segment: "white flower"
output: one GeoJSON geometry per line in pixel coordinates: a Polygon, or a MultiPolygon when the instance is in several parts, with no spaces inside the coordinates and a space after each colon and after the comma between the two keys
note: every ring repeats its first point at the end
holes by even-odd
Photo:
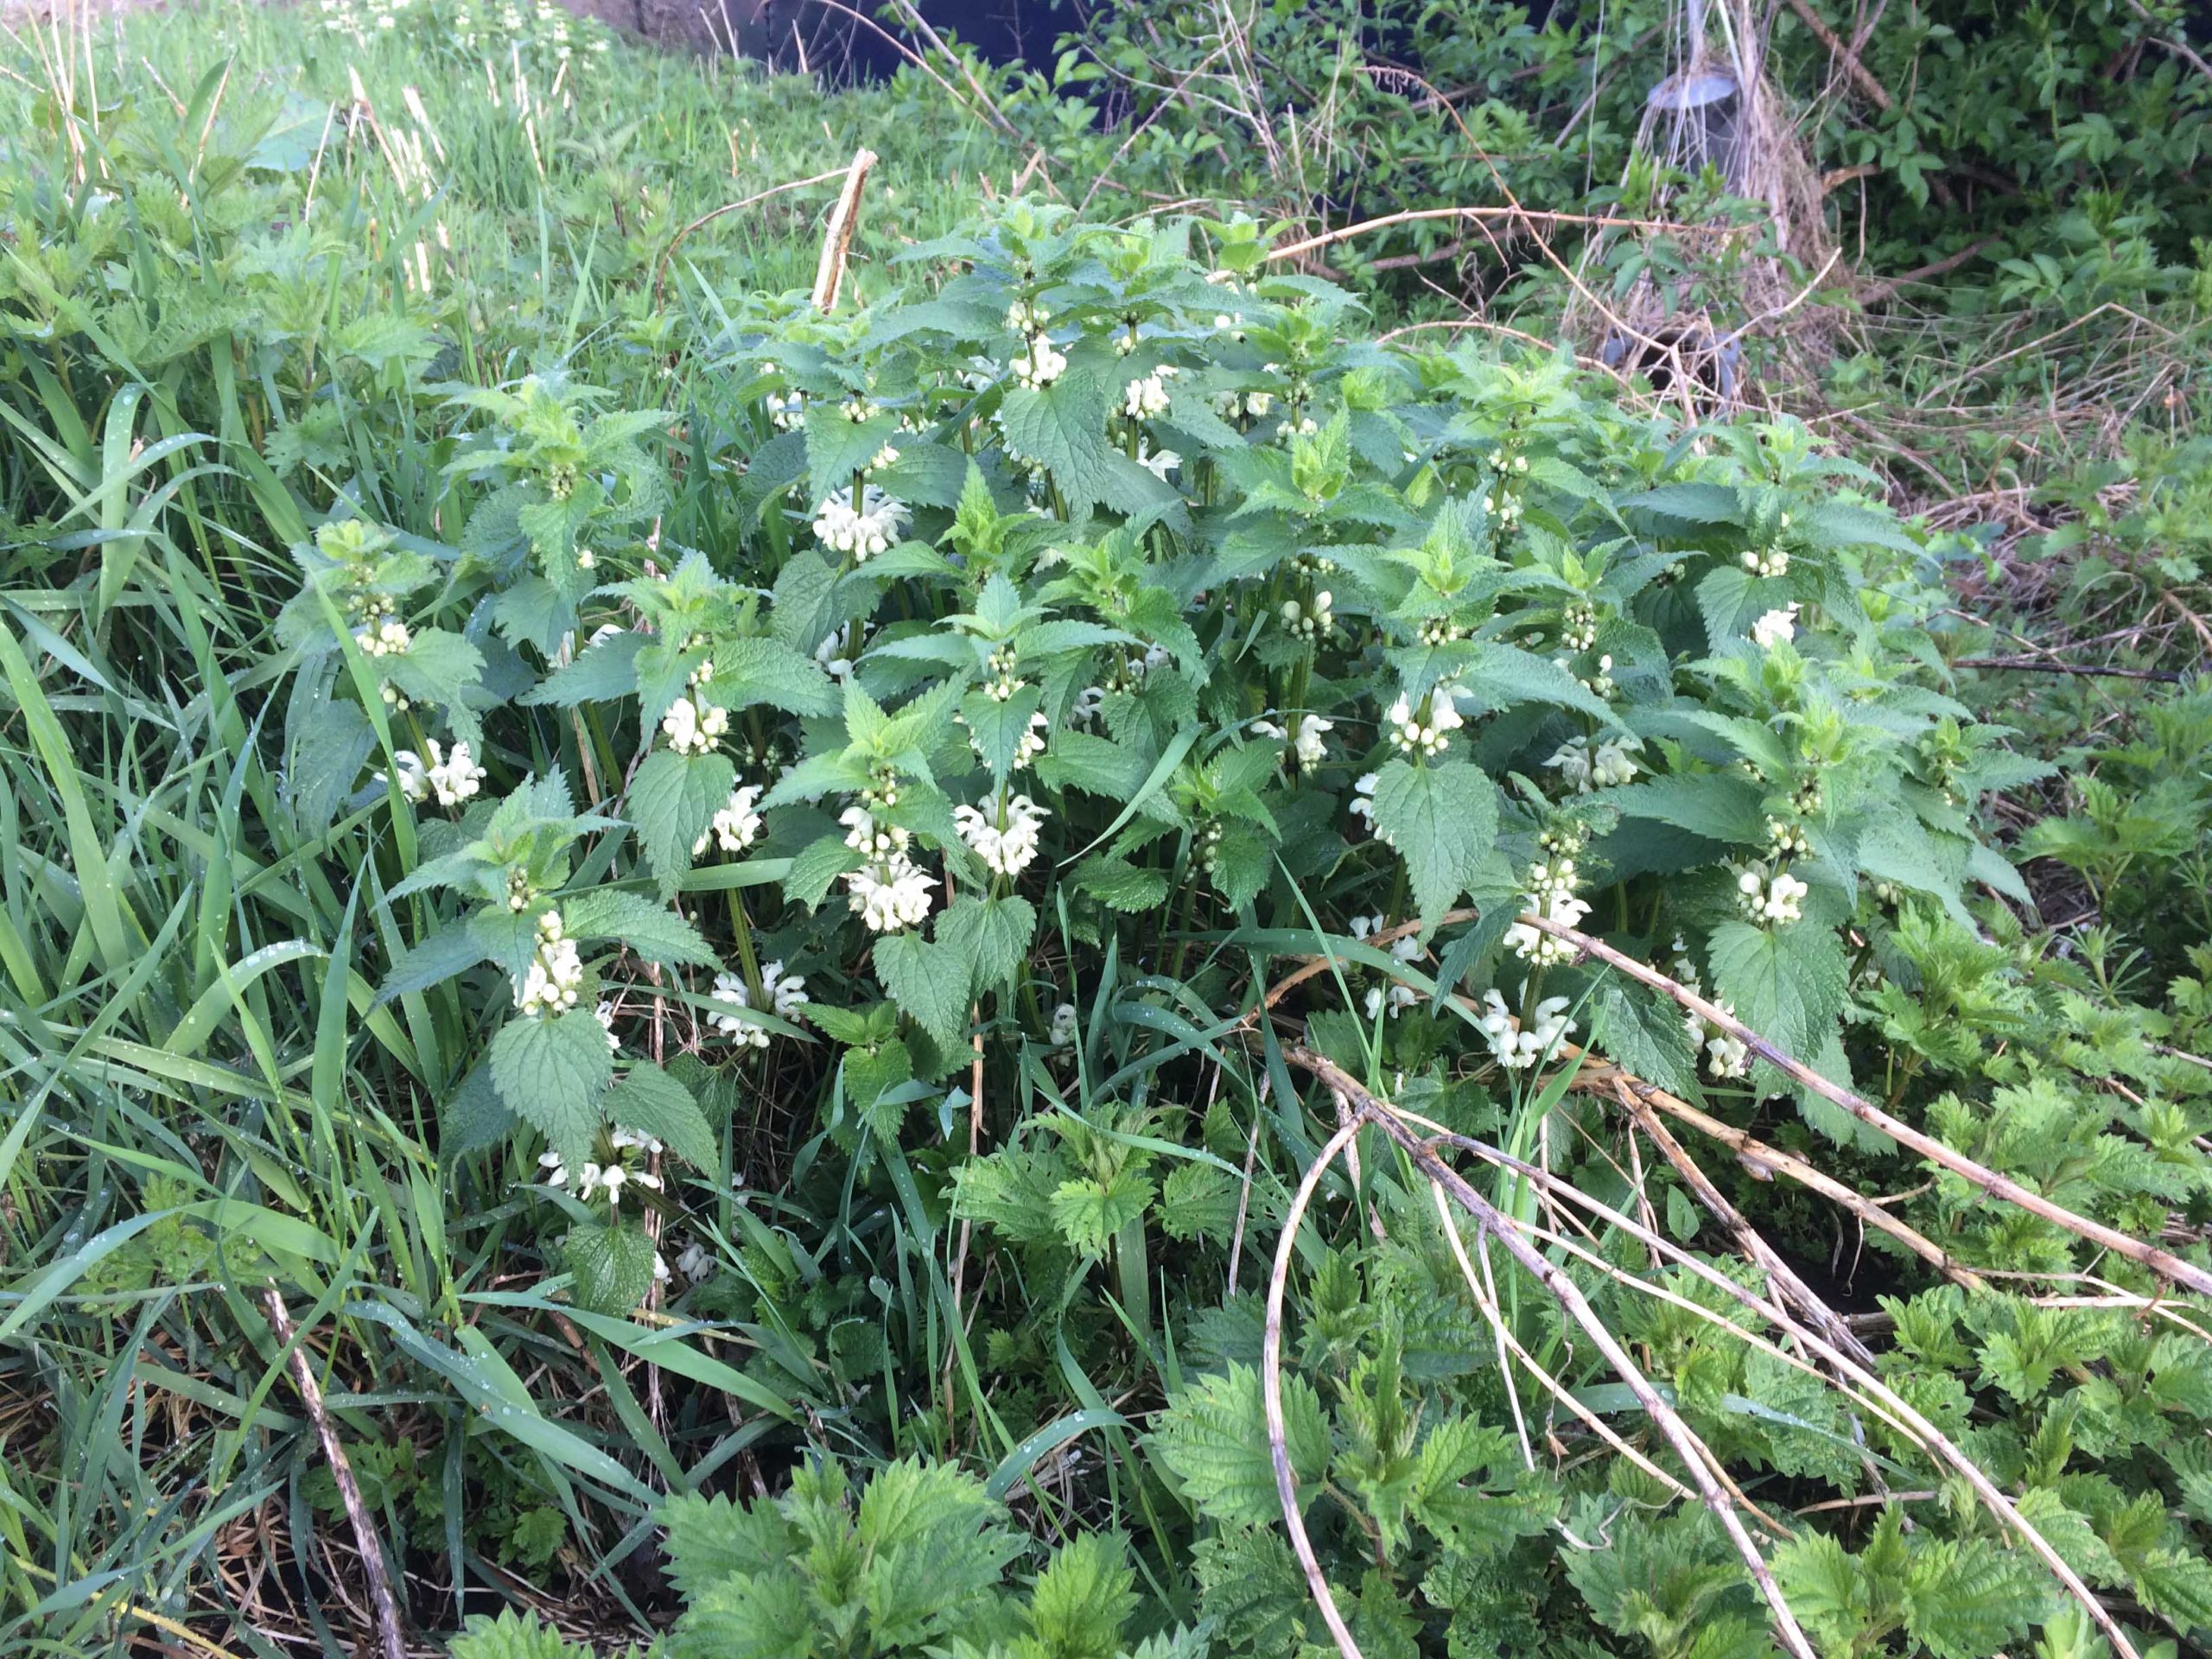
{"type": "Polygon", "coordinates": [[[1319,766],[1325,757],[1325,734],[1333,729],[1333,722],[1308,712],[1301,716],[1293,747],[1300,769],[1310,770],[1319,766]]]}
{"type": "Polygon", "coordinates": [[[1568,1001],[1563,995],[1545,999],[1535,1008],[1533,1028],[1524,1030],[1520,1021],[1510,1014],[1501,994],[1494,988],[1484,993],[1485,1014],[1480,1024],[1497,1063],[1509,1070],[1528,1070],[1548,1058],[1558,1044],[1576,1029],[1575,1023],[1565,1017],[1568,1001]]]}
{"type": "Polygon", "coordinates": [[[1040,332],[1032,335],[1025,351],[1014,359],[1011,365],[1017,381],[1024,387],[1040,390],[1052,384],[1066,368],[1067,358],[1054,347],[1048,336],[1040,332]]]}
{"type": "Polygon", "coordinates": [[[1047,1040],[1056,1049],[1072,1047],[1077,1034],[1077,1011],[1072,1003],[1064,1002],[1056,1006],[1052,1015],[1047,1040]]]}
{"type": "Polygon", "coordinates": [[[1167,412],[1170,398],[1162,375],[1173,372],[1162,370],[1141,378],[1132,379],[1126,385],[1123,411],[1131,420],[1148,418],[1167,412]]]}
{"type": "Polygon", "coordinates": [[[543,1179],[547,1184],[556,1186],[565,1186],[568,1180],[568,1172],[560,1154],[552,1150],[541,1154],[537,1160],[538,1166],[546,1172],[543,1179]]]}
{"type": "MultiPolygon", "coordinates": [[[[1507,929],[1503,939],[1519,957],[1541,967],[1573,961],[1578,953],[1574,946],[1518,919],[1507,929]]],[[[1554,890],[1524,894],[1521,909],[1560,926],[1577,929],[1590,910],[1589,905],[1571,893],[1554,890]]]]}
{"type": "Polygon", "coordinates": [[[1154,451],[1148,439],[1140,439],[1138,462],[1165,483],[1168,481],[1168,474],[1181,465],[1182,459],[1177,452],[1164,448],[1154,451]]]}
{"type": "Polygon", "coordinates": [[[855,511],[848,491],[831,494],[817,506],[812,529],[817,542],[834,551],[852,554],[859,563],[887,551],[902,536],[911,514],[906,505],[871,484],[863,486],[860,510],[855,511]]]}
{"type": "Polygon", "coordinates": [[[1287,741],[1287,734],[1285,728],[1274,721],[1262,718],[1253,720],[1248,729],[1255,735],[1268,738],[1280,741],[1287,741]]]}
{"type": "MultiPolygon", "coordinates": [[[[394,753],[394,763],[400,791],[410,801],[419,804],[426,800],[431,789],[429,777],[420,757],[413,750],[401,749],[394,753]]],[[[379,785],[387,783],[387,774],[381,770],[373,774],[373,780],[379,785]]]]}
{"type": "Polygon", "coordinates": [[[719,1265],[699,1240],[694,1237],[688,1240],[675,1264],[675,1270],[689,1281],[696,1283],[712,1274],[719,1265]]]}
{"type": "Polygon", "coordinates": [[[1249,393],[1244,399],[1244,407],[1247,413],[1255,418],[1266,416],[1271,410],[1273,403],[1273,395],[1268,391],[1259,391],[1249,393]]]}
{"type": "Polygon", "coordinates": [[[387,619],[372,628],[365,628],[354,633],[355,643],[364,654],[372,657],[381,657],[404,653],[411,645],[411,637],[406,626],[396,620],[387,619]]]}
{"type": "MultiPolygon", "coordinates": [[[[766,1028],[731,1014],[717,1014],[709,1015],[709,1025],[742,1047],[767,1048],[771,1039],[766,1028]]],[[[712,1000],[741,1010],[750,1007],[747,988],[740,975],[725,972],[717,974],[711,994],[712,1000]]]]}
{"type": "Polygon", "coordinates": [[[1010,305],[1006,320],[1007,327],[1015,334],[1028,334],[1044,327],[1050,320],[1050,313],[1040,305],[1017,299],[1010,305]]]}
{"type": "Polygon", "coordinates": [[[991,871],[1011,879],[1018,877],[1037,855],[1040,825],[1050,814],[1026,796],[1014,795],[995,809],[995,816],[970,804],[956,807],[954,817],[963,839],[991,871]]]}
{"type": "Polygon", "coordinates": [[[771,392],[765,397],[764,403],[772,424],[781,430],[801,429],[805,423],[804,393],[795,389],[786,396],[771,392]]]}
{"type": "Polygon", "coordinates": [[[1395,982],[1386,988],[1382,986],[1370,987],[1364,995],[1363,1005],[1367,1017],[1371,1020],[1385,1014],[1393,1018],[1408,1007],[1417,1006],[1421,997],[1412,988],[1395,982]]]}
{"type": "Polygon", "coordinates": [[[1785,608],[1769,611],[1758,619],[1752,628],[1752,639],[1763,650],[1770,651],[1779,642],[1793,640],[1796,631],[1796,621],[1800,607],[1797,603],[1793,602],[1785,608]]]}
{"type": "Polygon", "coordinates": [[[1588,739],[1577,737],[1563,744],[1544,764],[1560,771],[1564,783],[1576,793],[1589,793],[1595,788],[1613,786],[1630,782],[1640,769],[1630,755],[1641,746],[1637,739],[1607,739],[1599,744],[1593,754],[1588,739]]]}
{"type": "Polygon", "coordinates": [[[823,667],[832,678],[842,682],[852,673],[852,659],[856,654],[858,624],[849,622],[832,631],[814,651],[815,660],[823,667]]]}
{"type": "Polygon", "coordinates": [[[1639,769],[1630,753],[1640,747],[1640,741],[1612,739],[1600,744],[1592,760],[1592,777],[1598,786],[1607,787],[1625,785],[1633,779],[1639,769]]]}
{"type": "Polygon", "coordinates": [[[660,721],[661,730],[668,737],[670,748],[680,754],[702,754],[711,752],[728,728],[728,710],[715,704],[696,702],[690,694],[673,702],[660,721]]]}
{"type": "Polygon", "coordinates": [[[431,740],[427,744],[429,763],[425,776],[441,806],[456,806],[479,793],[486,771],[474,764],[467,741],[455,741],[449,756],[443,754],[438,741],[431,740]]]}
{"type": "Polygon", "coordinates": [[[1371,772],[1361,776],[1354,784],[1353,796],[1348,809],[1351,815],[1363,820],[1371,831],[1374,826],[1375,810],[1375,795],[1380,772],[1371,772]]]}
{"type": "Polygon", "coordinates": [[[613,1029],[615,1016],[614,1005],[611,1000],[602,999],[596,1003],[594,1012],[595,1018],[606,1032],[611,1052],[620,1052],[620,1043],[613,1029]]]}
{"type": "Polygon", "coordinates": [[[1072,701],[1066,717],[1069,724],[1076,728],[1088,728],[1103,708],[1105,694],[1102,687],[1094,685],[1082,689],[1072,701]]]}
{"type": "Polygon", "coordinates": [[[1757,867],[1741,867],[1738,868],[1737,883],[1739,908],[1750,920],[1785,925],[1802,919],[1802,899],[1809,891],[1808,885],[1785,871],[1777,871],[1770,877],[1757,867]]]}
{"type": "Polygon", "coordinates": [[[1440,684],[1432,690],[1425,701],[1425,717],[1416,715],[1407,696],[1402,693],[1385,714],[1384,721],[1391,743],[1403,753],[1433,759],[1446,748],[1449,733],[1465,725],[1449,687],[1440,684]]]}
{"type": "MultiPolygon", "coordinates": [[[[1707,1071],[1716,1079],[1745,1077],[1749,1068],[1749,1052],[1745,1043],[1718,1027],[1710,1025],[1700,1016],[1692,1012],[1684,1015],[1684,1029],[1694,1049],[1702,1048],[1707,1058],[1707,1071]]],[[[1735,1010],[1732,1003],[1717,1004],[1722,1012],[1732,1017],[1735,1010]]]]}
{"type": "Polygon", "coordinates": [[[935,879],[920,871],[904,854],[895,854],[879,863],[846,874],[849,908],[860,916],[871,931],[887,932],[918,925],[926,918],[930,907],[929,890],[937,884],[935,879]]]}
{"type": "Polygon", "coordinates": [[[705,853],[711,839],[724,852],[738,852],[752,846],[760,834],[764,821],[753,806],[762,791],[756,785],[734,789],[725,805],[714,814],[708,833],[699,837],[692,848],[695,858],[705,853]]]}
{"type": "Polygon", "coordinates": [[[1787,550],[1778,545],[1762,550],[1747,550],[1741,555],[1741,563],[1745,569],[1758,577],[1779,577],[1786,575],[1789,568],[1790,559],[1787,550]]]}
{"type": "Polygon", "coordinates": [[[798,1009],[810,1001],[804,976],[784,974],[784,963],[779,959],[763,964],[760,972],[763,995],[778,1017],[789,1019],[795,1016],[798,1009]]]}
{"type": "Polygon", "coordinates": [[[846,846],[871,858],[880,860],[905,853],[910,842],[909,832],[896,824],[879,823],[864,806],[848,806],[838,821],[847,828],[846,846]]]}
{"type": "Polygon", "coordinates": [[[575,943],[564,936],[558,912],[548,911],[539,918],[537,947],[516,991],[516,1007],[527,1018],[564,1013],[577,1003],[583,972],[575,943]]]}
{"type": "Polygon", "coordinates": [[[1331,632],[1334,626],[1332,613],[1333,595],[1329,590],[1324,589],[1315,593],[1309,605],[1302,606],[1296,601],[1287,601],[1281,606],[1279,613],[1287,631],[1299,638],[1315,639],[1331,632]]]}

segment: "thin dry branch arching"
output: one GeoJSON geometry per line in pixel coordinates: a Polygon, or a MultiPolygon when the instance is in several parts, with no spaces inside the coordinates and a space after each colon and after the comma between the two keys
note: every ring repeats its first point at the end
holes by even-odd
{"type": "MultiPolygon", "coordinates": [[[[1532,1247],[1521,1233],[1366,1090],[1326,1058],[1300,1046],[1284,1050],[1284,1059],[1317,1076],[1343,1100],[1351,1120],[1329,1143],[1333,1149],[1348,1143],[1359,1128],[1370,1123],[1382,1129],[1431,1182],[1440,1186],[1547,1292],[1585,1335],[1667,1439],[1697,1486],[1700,1498],[1719,1522],[1769,1605],[1781,1644],[1797,1659],[1817,1659],[1730,1497],[1716,1477],[1713,1455],[1671,1405],[1662,1398],[1571,1279],[1532,1247]]],[[[1275,1393],[1268,1422],[1272,1452],[1280,1443],[1280,1343],[1281,1282],[1271,1282],[1263,1395],[1272,1376],[1275,1393]]],[[[1286,1278],[1294,1222],[1287,1217],[1277,1264],[1286,1278]]],[[[1287,1452],[1277,1463],[1279,1493],[1288,1486],[1287,1452]]],[[[1349,1659],[1357,1653],[1347,1634],[1338,1643],[1349,1659]]]]}

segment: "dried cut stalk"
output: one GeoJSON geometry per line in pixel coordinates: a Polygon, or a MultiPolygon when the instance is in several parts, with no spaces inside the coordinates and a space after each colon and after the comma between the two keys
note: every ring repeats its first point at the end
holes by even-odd
{"type": "MultiPolygon", "coordinates": [[[[373,1611],[383,1659],[406,1659],[399,1616],[380,1543],[347,1458],[327,1411],[305,1344],[292,1345],[290,1367],[299,1394],[316,1431],[356,1541],[373,1611]]],[[[279,1289],[270,1282],[263,1294],[272,1331],[282,1346],[293,1344],[293,1327],[279,1289]]]]}
{"type": "Polygon", "coordinates": [[[858,149],[846,173],[845,182],[825,228],[824,240],[812,294],[812,304],[825,315],[835,308],[845,274],[851,241],[856,228],[860,199],[868,173],[878,158],[875,153],[865,148],[858,149]]]}

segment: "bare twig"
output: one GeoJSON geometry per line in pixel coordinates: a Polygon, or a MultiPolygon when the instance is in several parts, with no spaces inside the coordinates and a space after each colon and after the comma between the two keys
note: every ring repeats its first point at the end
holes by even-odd
{"type": "Polygon", "coordinates": [[[2178,683],[2185,677],[2175,671],[2038,661],[2031,658],[1955,658],[1952,666],[1975,669],[2039,672],[2082,677],[2114,678],[2155,683],[2178,683]]]}
{"type": "Polygon", "coordinates": [[[378,1538],[344,1449],[329,1417],[304,1344],[294,1344],[294,1330],[280,1292],[273,1281],[264,1287],[264,1299],[270,1325],[280,1344],[291,1347],[290,1367],[299,1394],[315,1427],[353,1533],[375,1618],[383,1659],[406,1659],[399,1616],[378,1538]]]}
{"type": "Polygon", "coordinates": [[[677,248],[691,233],[719,217],[754,205],[784,193],[846,176],[849,168],[840,168],[800,180],[776,185],[737,201],[717,207],[685,225],[675,236],[657,263],[653,294],[656,308],[661,300],[668,265],[677,248]]]}
{"type": "Polygon", "coordinates": [[[1796,1060],[1737,1018],[1659,971],[1592,937],[1532,912],[1521,916],[1520,922],[1573,945],[1579,950],[1664,994],[1715,1027],[1729,1033],[1752,1052],[1800,1084],[1924,1159],[1985,1192],[2200,1294],[2212,1295],[2212,1274],[2177,1256],[2060,1205],[1917,1129],[1796,1060]]]}
{"type": "Polygon", "coordinates": [[[1867,70],[1853,48],[1841,40],[1812,9],[1806,0],[1787,0],[1792,12],[1823,47],[1834,60],[1878,108],[1885,113],[1895,108],[1895,100],[1885,86],[1867,70]]]}

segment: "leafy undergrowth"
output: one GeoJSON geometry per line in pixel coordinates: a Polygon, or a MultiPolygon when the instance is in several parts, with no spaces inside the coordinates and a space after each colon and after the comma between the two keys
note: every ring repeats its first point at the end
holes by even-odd
{"type": "MultiPolygon", "coordinates": [[[[149,1635],[263,1655],[367,1637],[364,1535],[390,1562],[404,1620],[478,1659],[663,1638],[671,1654],[1232,1655],[1357,1647],[1367,1655],[2171,1652],[2212,1626],[2212,1353],[2208,1355],[2204,692],[2121,680],[2108,728],[1953,661],[1988,645],[1953,609],[1956,544],[1895,519],[1872,474],[1784,418],[1680,429],[1546,355],[1384,346],[1350,296],[1281,264],[1248,219],[1087,223],[1066,207],[955,194],[997,145],[932,125],[910,79],[833,105],[881,149],[855,275],[827,315],[810,302],[814,223],[707,209],[838,165],[781,88],[525,31],[487,90],[428,73],[467,28],[340,44],[308,94],[179,54],[181,105],[119,59],[74,109],[24,100],[6,191],[4,542],[0,1039],[20,1105],[0,1132],[5,1643],[27,1651],[117,1651],[149,1635]],[[648,166],[719,147],[736,105],[742,179],[648,166]],[[2091,914],[2037,917],[2062,868],[2091,914]]],[[[2180,467],[2094,553],[2139,582],[2180,467]]],[[[283,44],[240,9],[219,43],[267,69],[283,44]]],[[[2188,615],[2197,567],[2148,565],[2188,615]]]]}

